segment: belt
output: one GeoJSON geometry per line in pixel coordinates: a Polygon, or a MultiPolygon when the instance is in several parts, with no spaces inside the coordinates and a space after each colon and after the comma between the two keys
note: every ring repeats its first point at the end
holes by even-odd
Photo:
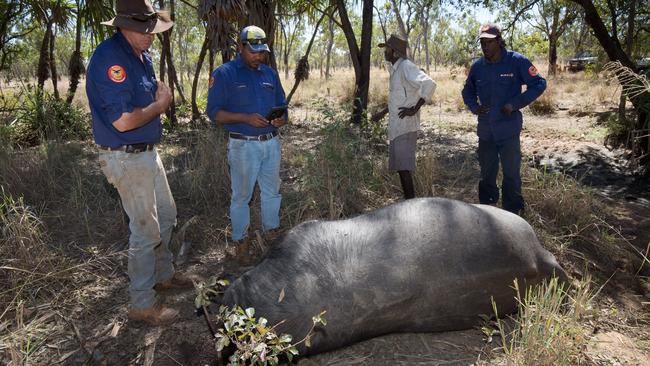
{"type": "Polygon", "coordinates": [[[113,147],[102,145],[98,145],[99,150],[114,151],[122,151],[128,153],[138,153],[146,151],[150,151],[154,150],[155,144],[148,144],[143,143],[139,144],[135,144],[123,145],[117,147],[113,147]]]}
{"type": "Polygon", "coordinates": [[[250,141],[266,141],[271,139],[277,136],[279,132],[275,131],[272,132],[255,136],[249,136],[238,133],[233,132],[229,132],[229,137],[234,139],[238,139],[250,141]]]}

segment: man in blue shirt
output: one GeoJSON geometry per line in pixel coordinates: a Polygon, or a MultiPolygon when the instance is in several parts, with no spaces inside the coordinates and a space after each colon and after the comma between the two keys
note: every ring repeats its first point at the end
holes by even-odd
{"type": "Polygon", "coordinates": [[[498,202],[499,192],[496,181],[500,161],[503,170],[502,193],[503,198],[502,205],[503,209],[520,214],[524,207],[521,189],[520,167],[521,163],[520,136],[523,121],[521,109],[530,104],[542,94],[546,87],[546,81],[528,59],[517,52],[506,50],[500,29],[492,22],[480,27],[479,35],[483,56],[472,65],[462,91],[463,100],[470,111],[478,116],[477,132],[479,139],[478,154],[481,176],[478,189],[480,203],[494,205],[498,202]],[[526,85],[527,89],[522,94],[522,85],[526,85]]]}
{"type": "Polygon", "coordinates": [[[261,194],[261,207],[262,229],[268,235],[280,227],[279,213],[281,201],[279,176],[281,156],[281,145],[277,129],[286,123],[286,112],[279,117],[266,118],[273,107],[287,105],[285,94],[276,71],[266,65],[264,61],[270,51],[266,41],[266,34],[260,27],[250,25],[244,28],[240,33],[239,54],[236,59],[220,66],[212,74],[209,84],[207,111],[208,117],[223,125],[229,134],[228,153],[232,190],[230,209],[230,216],[232,227],[231,239],[236,242],[237,258],[241,265],[252,264],[248,234],[250,219],[249,205],[256,181],[259,186],[261,194]]]}
{"type": "Polygon", "coordinates": [[[108,181],[116,187],[120,195],[123,207],[129,218],[130,235],[129,240],[128,264],[130,303],[128,318],[156,325],[174,322],[179,312],[156,301],[156,290],[192,287],[192,282],[183,275],[174,272],[171,253],[168,247],[176,220],[176,208],[167,180],[164,168],[154,145],[160,141],[162,131],[160,115],[166,111],[171,101],[171,91],[164,83],[156,81],[152,62],[148,49],[152,44],[156,33],[168,30],[174,25],[166,12],[156,12],[148,0],[118,0],[116,6],[116,17],[102,24],[117,27],[117,32],[98,46],[88,65],[86,89],[93,121],[93,130],[95,141],[98,145],[100,166],[108,181]]]}

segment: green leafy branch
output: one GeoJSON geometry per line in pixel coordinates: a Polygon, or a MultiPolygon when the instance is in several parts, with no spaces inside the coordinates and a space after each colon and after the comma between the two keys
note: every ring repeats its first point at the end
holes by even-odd
{"type": "Polygon", "coordinates": [[[229,359],[229,365],[278,365],[280,356],[284,356],[290,361],[299,354],[297,346],[303,343],[309,348],[315,327],[319,325],[327,325],[324,316],[325,310],[312,318],[312,325],[305,337],[296,343],[292,343],[293,339],[289,334],[277,334],[276,328],[285,321],[280,322],[272,327],[268,325],[268,320],[262,317],[255,318],[255,308],[242,309],[238,304],[231,308],[221,304],[215,317],[216,323],[222,325],[216,328],[209,319],[207,306],[211,303],[212,298],[222,293],[229,283],[225,280],[218,280],[212,278],[206,282],[197,283],[196,288],[198,293],[194,303],[197,308],[202,308],[212,334],[216,340],[216,349],[219,353],[225,348],[232,344],[236,349],[234,353],[229,359]]]}

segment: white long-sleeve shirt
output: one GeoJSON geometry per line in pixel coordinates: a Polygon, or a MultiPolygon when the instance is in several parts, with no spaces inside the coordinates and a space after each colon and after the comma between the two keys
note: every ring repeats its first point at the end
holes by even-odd
{"type": "Polygon", "coordinates": [[[420,98],[423,98],[428,105],[430,103],[437,84],[424,72],[417,67],[413,62],[407,59],[401,58],[397,61],[388,67],[390,76],[388,101],[389,117],[388,136],[391,141],[401,135],[420,130],[420,110],[414,116],[406,116],[403,118],[399,118],[400,107],[411,107],[415,106],[420,98]]]}

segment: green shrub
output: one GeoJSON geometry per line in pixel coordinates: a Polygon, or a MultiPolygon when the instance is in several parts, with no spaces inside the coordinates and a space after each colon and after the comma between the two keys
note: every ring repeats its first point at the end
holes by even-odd
{"type": "MultiPolygon", "coordinates": [[[[385,166],[385,157],[374,153],[368,140],[360,134],[358,127],[350,125],[347,121],[347,114],[335,114],[332,109],[324,108],[321,112],[324,117],[325,125],[321,130],[323,137],[322,142],[314,148],[306,152],[301,161],[303,173],[299,179],[300,204],[307,205],[307,210],[315,211],[315,217],[325,217],[331,219],[337,219],[364,211],[369,201],[378,196],[380,191],[386,188],[383,180],[381,167],[385,166]]],[[[297,222],[306,219],[302,216],[297,222]]],[[[379,204],[370,206],[375,207],[379,204]]]]}
{"type": "MultiPolygon", "coordinates": [[[[312,318],[312,326],[302,340],[292,344],[293,338],[290,334],[277,334],[275,329],[279,324],[270,326],[264,317],[255,318],[255,308],[242,309],[238,304],[231,308],[221,305],[217,314],[214,314],[214,320],[219,326],[215,330],[211,324],[211,332],[216,340],[216,348],[218,352],[231,345],[235,346],[235,351],[229,358],[229,365],[233,366],[242,365],[278,365],[280,357],[286,357],[290,363],[294,356],[298,355],[297,345],[304,343],[309,348],[314,328],[319,325],[326,326],[325,310],[312,318]]],[[[195,300],[195,308],[203,310],[208,323],[213,324],[207,308],[214,296],[222,293],[229,284],[228,280],[218,280],[214,276],[207,281],[196,283],[197,296],[195,300]]]]}
{"type": "Polygon", "coordinates": [[[56,140],[63,141],[88,139],[91,135],[91,123],[90,115],[74,105],[66,103],[64,100],[58,99],[48,93],[41,95],[30,88],[26,93],[22,108],[18,109],[16,117],[16,122],[12,125],[11,140],[14,145],[25,146],[32,146],[37,145],[47,140],[56,140]]]}

